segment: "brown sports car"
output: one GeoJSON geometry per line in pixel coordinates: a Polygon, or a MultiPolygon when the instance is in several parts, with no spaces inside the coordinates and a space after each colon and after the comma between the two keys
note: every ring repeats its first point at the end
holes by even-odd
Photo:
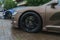
{"type": "Polygon", "coordinates": [[[46,31],[56,32],[60,32],[60,0],[51,0],[51,1],[45,4],[39,6],[31,7],[25,7],[18,10],[16,10],[15,15],[11,16],[13,17],[12,21],[13,27],[20,28],[25,31],[28,32],[33,32],[46,31]]]}

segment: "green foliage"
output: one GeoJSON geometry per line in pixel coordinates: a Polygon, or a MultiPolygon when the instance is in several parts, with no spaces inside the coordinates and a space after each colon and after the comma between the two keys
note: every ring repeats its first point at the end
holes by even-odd
{"type": "Polygon", "coordinates": [[[0,4],[1,5],[2,5],[1,1],[0,4]]]}
{"type": "Polygon", "coordinates": [[[25,0],[27,1],[27,5],[30,6],[38,6],[46,3],[52,0],[25,0]]]}
{"type": "Polygon", "coordinates": [[[16,7],[17,4],[12,0],[5,0],[4,3],[4,7],[6,10],[16,7]]]}
{"type": "Polygon", "coordinates": [[[0,0],[0,5],[4,4],[3,3],[3,0],[0,0]]]}

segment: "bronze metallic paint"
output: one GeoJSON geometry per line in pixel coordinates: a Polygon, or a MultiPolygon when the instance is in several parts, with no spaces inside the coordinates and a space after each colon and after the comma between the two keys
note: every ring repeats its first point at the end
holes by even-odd
{"type": "Polygon", "coordinates": [[[15,28],[15,26],[18,27],[18,21],[22,14],[27,11],[30,10],[32,10],[38,13],[39,13],[40,17],[41,16],[43,23],[43,27],[42,25],[43,29],[47,30],[46,26],[48,25],[52,25],[60,23],[60,19],[56,20],[58,19],[55,20],[56,19],[52,16],[56,14],[58,17],[56,18],[59,18],[60,16],[59,17],[60,14],[56,12],[60,12],[60,6],[56,5],[54,10],[53,7],[52,9],[50,4],[49,6],[49,4],[57,2],[57,0],[54,0],[53,2],[53,0],[50,2],[40,6],[32,7],[27,7],[23,9],[16,11],[18,12],[15,16],[13,20],[14,21],[16,21],[16,23],[12,22],[14,26],[15,28]],[[55,19],[52,21],[49,19],[51,19],[55,19]]]}

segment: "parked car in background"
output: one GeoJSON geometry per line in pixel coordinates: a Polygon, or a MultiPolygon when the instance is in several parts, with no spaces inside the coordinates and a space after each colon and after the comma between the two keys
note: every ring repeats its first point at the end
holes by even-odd
{"type": "Polygon", "coordinates": [[[24,5],[28,2],[24,1],[19,3],[18,2],[17,7],[7,10],[4,10],[4,18],[7,19],[11,19],[13,17],[11,16],[15,14],[15,11],[22,9],[24,9],[22,8],[26,6],[24,5]]]}
{"type": "Polygon", "coordinates": [[[21,9],[26,6],[19,6],[21,7],[16,7],[12,9],[10,9],[6,11],[4,11],[4,15],[3,13],[5,19],[11,19],[14,14],[15,16],[16,11],[21,9]]]}
{"type": "Polygon", "coordinates": [[[16,12],[14,16],[13,17],[12,22],[12,26],[18,28],[23,28],[21,29],[27,32],[33,32],[46,31],[56,32],[60,32],[60,0],[52,0],[47,3],[39,6],[27,7],[22,8],[24,9],[20,9],[16,11],[14,12],[16,12]]]}

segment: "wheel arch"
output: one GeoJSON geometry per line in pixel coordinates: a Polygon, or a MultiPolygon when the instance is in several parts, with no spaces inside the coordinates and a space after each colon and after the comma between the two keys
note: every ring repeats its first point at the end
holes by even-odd
{"type": "Polygon", "coordinates": [[[26,11],[21,14],[21,16],[19,16],[18,22],[18,26],[20,26],[19,23],[19,21],[22,15],[27,12],[35,12],[41,19],[42,27],[43,25],[43,21],[41,15],[37,12],[33,10],[30,10],[26,11]]]}

